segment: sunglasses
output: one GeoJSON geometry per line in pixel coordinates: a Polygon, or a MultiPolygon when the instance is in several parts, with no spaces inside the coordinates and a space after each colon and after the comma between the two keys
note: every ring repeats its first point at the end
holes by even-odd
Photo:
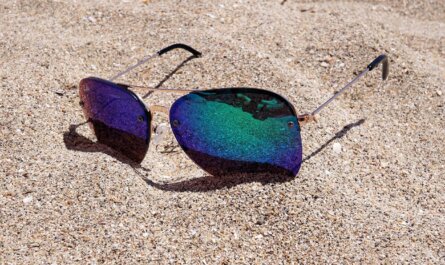
{"type": "Polygon", "coordinates": [[[168,113],[170,126],[179,145],[188,156],[192,160],[205,171],[214,176],[243,173],[269,173],[296,176],[302,163],[302,143],[299,126],[315,120],[315,116],[332,101],[347,90],[354,83],[382,62],[383,68],[382,78],[386,81],[389,71],[389,63],[386,55],[380,55],[362,72],[335,94],[311,113],[298,115],[290,102],[280,95],[271,91],[253,88],[228,88],[201,90],[181,89],[169,89],[126,85],[113,82],[114,80],[154,58],[178,48],[192,53],[193,57],[200,57],[201,53],[184,44],[173,44],[147,57],[107,80],[95,77],[89,77],[81,80],[79,88],[80,102],[85,116],[99,143],[105,144],[138,164],[142,162],[148,150],[152,133],[152,119],[155,112],[168,113]],[[169,92],[182,94],[169,109],[162,106],[152,106],[148,109],[140,97],[133,91],[140,90],[147,92],[169,92]]]}

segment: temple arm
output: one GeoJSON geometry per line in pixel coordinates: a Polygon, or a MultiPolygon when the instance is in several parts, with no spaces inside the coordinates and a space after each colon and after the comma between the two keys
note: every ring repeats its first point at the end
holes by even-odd
{"type": "Polygon", "coordinates": [[[131,66],[124,70],[124,71],[120,72],[109,79],[109,81],[113,81],[123,75],[129,72],[139,66],[145,63],[154,58],[162,55],[174,49],[179,49],[177,48],[183,49],[193,54],[193,56],[197,57],[201,57],[201,53],[198,51],[187,45],[178,43],[179,44],[174,44],[162,49],[154,54],[145,57],[137,63],[131,66]]]}
{"type": "Polygon", "coordinates": [[[369,64],[366,69],[357,76],[334,95],[325,102],[315,109],[312,113],[308,114],[301,115],[298,117],[300,122],[307,122],[315,120],[315,115],[318,113],[336,98],[346,91],[346,90],[356,82],[368,72],[371,71],[381,63],[382,63],[383,67],[382,72],[382,79],[385,80],[387,79],[389,72],[389,64],[388,59],[386,55],[380,55],[369,64]]]}

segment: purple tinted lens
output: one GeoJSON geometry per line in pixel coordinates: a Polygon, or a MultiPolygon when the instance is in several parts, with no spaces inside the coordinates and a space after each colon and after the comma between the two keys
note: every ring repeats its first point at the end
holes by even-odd
{"type": "Polygon", "coordinates": [[[302,149],[299,123],[292,106],[282,97],[272,92],[258,89],[237,88],[235,89],[222,89],[191,93],[180,98],[173,105],[170,112],[170,120],[173,131],[179,144],[191,159],[207,172],[213,175],[222,175],[238,173],[267,173],[291,175],[295,176],[298,172],[302,161],[302,149]]]}
{"type": "Polygon", "coordinates": [[[144,105],[135,94],[130,91],[111,82],[97,78],[85,78],[80,83],[80,93],[81,103],[85,116],[92,126],[98,141],[118,151],[135,162],[141,163],[148,149],[150,134],[150,129],[151,117],[144,105]]]}

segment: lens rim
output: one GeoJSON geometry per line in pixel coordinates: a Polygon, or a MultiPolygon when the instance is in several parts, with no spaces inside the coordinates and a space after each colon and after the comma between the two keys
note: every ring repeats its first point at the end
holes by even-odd
{"type": "MultiPolygon", "coordinates": [[[[130,90],[128,85],[120,84],[115,83],[101,78],[95,77],[88,77],[81,80],[79,84],[79,90],[80,104],[86,96],[86,95],[83,91],[86,82],[98,82],[111,87],[114,89],[117,89],[127,94],[136,100],[136,101],[140,106],[142,108],[147,119],[147,127],[145,144],[147,145],[147,152],[150,144],[151,137],[152,125],[152,114],[150,110],[146,106],[137,94],[130,90]]],[[[82,106],[83,113],[88,122],[89,126],[97,139],[97,136],[92,123],[90,120],[89,116],[85,107],[82,106]]],[[[145,153],[141,161],[136,161],[137,163],[141,163],[147,154],[145,153]]]]}
{"type": "MultiPolygon", "coordinates": [[[[263,94],[268,94],[274,97],[277,97],[283,100],[283,101],[290,110],[292,115],[296,117],[296,124],[298,127],[300,142],[300,151],[299,155],[300,159],[297,164],[295,169],[291,171],[286,169],[290,173],[294,176],[298,175],[298,173],[301,168],[302,163],[303,159],[302,157],[303,153],[303,146],[301,134],[301,126],[295,108],[286,98],[279,94],[275,92],[268,90],[259,88],[243,87],[231,87],[227,88],[217,88],[205,90],[194,91],[186,94],[182,96],[175,100],[171,106],[169,113],[169,122],[174,135],[178,143],[181,148],[192,161],[200,168],[204,171],[212,175],[212,173],[205,169],[200,165],[187,153],[187,149],[185,146],[181,145],[177,135],[176,136],[172,115],[176,108],[176,104],[178,104],[183,98],[188,96],[191,94],[208,93],[217,92],[221,92],[221,90],[230,91],[234,91],[231,93],[236,93],[237,90],[241,90],[245,93],[252,93],[259,92],[263,94]]],[[[262,172],[252,172],[253,174],[257,174],[262,172]]],[[[238,173],[244,173],[243,171],[238,173]]]]}

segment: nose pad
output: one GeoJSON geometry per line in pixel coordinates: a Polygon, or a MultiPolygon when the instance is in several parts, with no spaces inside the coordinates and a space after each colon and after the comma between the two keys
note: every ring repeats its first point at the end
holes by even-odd
{"type": "Polygon", "coordinates": [[[159,145],[167,134],[168,130],[168,125],[165,123],[161,123],[154,128],[154,136],[152,140],[152,143],[155,147],[159,145]]]}

